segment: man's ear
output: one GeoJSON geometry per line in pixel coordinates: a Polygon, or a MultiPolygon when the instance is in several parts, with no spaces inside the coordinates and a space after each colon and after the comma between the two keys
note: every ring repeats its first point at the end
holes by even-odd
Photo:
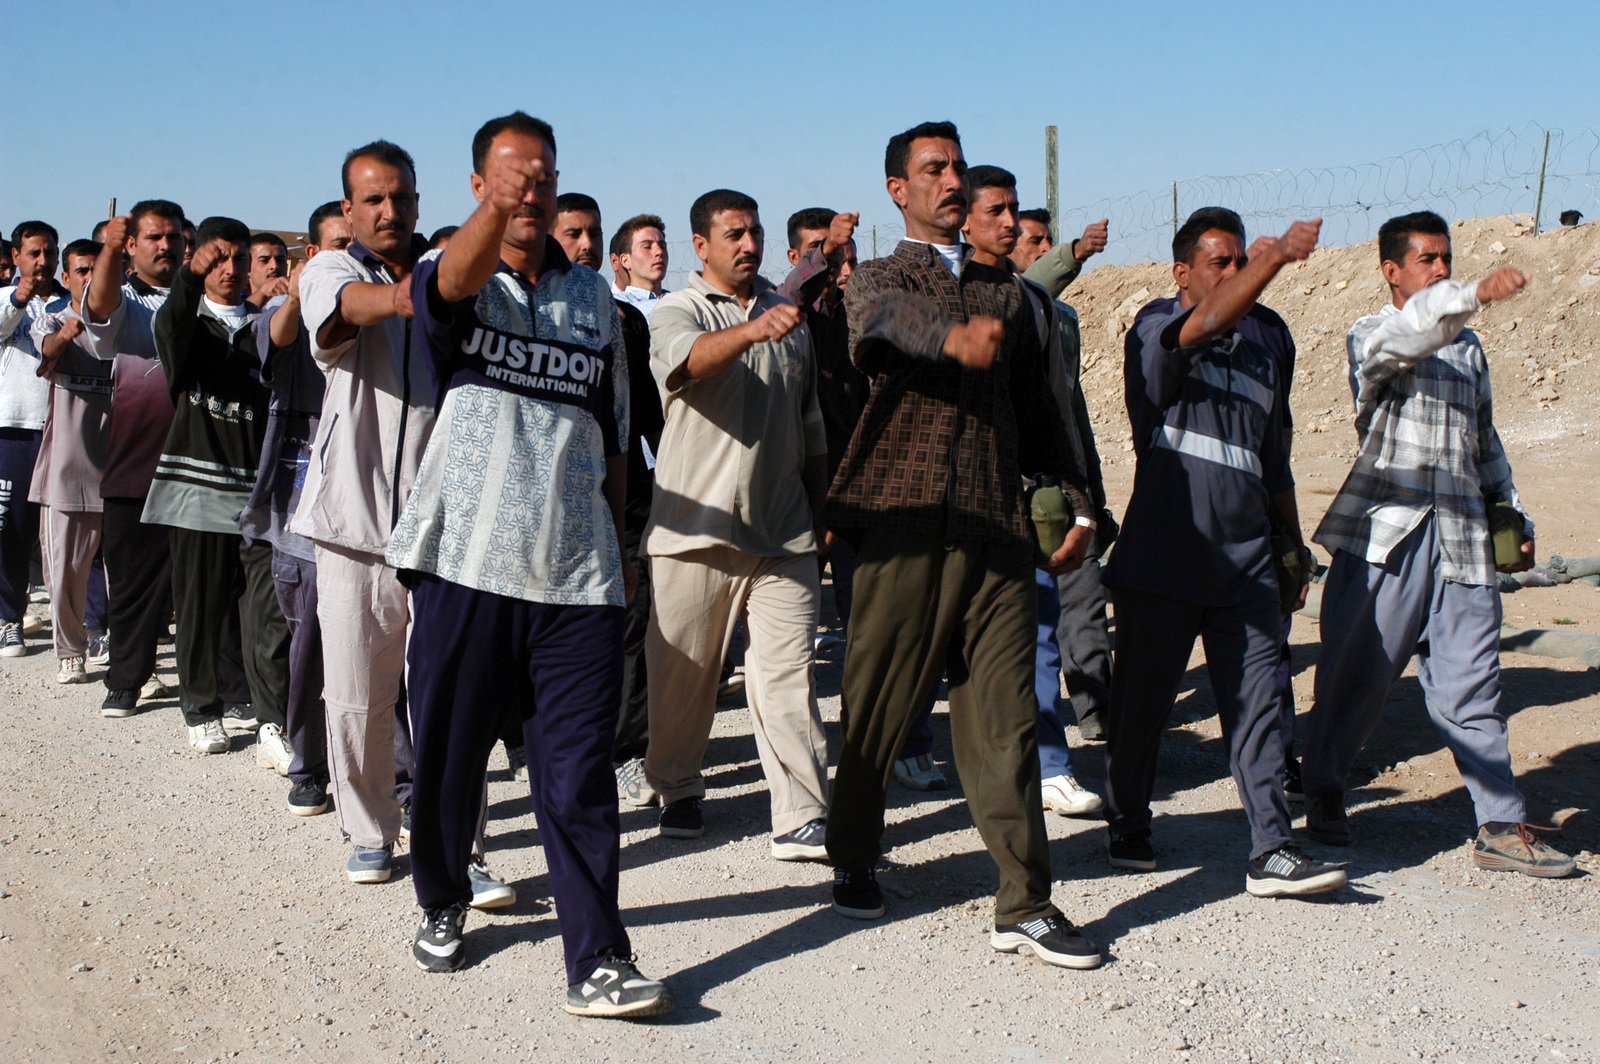
{"type": "Polygon", "coordinates": [[[486,182],[482,175],[474,172],[470,176],[471,189],[475,202],[482,203],[485,197],[486,182]]]}
{"type": "Polygon", "coordinates": [[[906,206],[905,185],[905,179],[897,176],[891,176],[886,179],[886,188],[890,197],[897,207],[903,210],[906,206]]]}
{"type": "Polygon", "coordinates": [[[1380,264],[1380,270],[1388,286],[1392,288],[1397,287],[1398,277],[1403,268],[1403,264],[1385,259],[1380,264]]]}
{"type": "Polygon", "coordinates": [[[692,235],[692,242],[694,250],[697,256],[702,262],[706,262],[708,242],[707,238],[700,234],[696,233],[692,235]]]}
{"type": "Polygon", "coordinates": [[[1185,262],[1173,262],[1172,269],[1172,275],[1180,290],[1186,290],[1188,286],[1190,269],[1189,264],[1185,262]]]}

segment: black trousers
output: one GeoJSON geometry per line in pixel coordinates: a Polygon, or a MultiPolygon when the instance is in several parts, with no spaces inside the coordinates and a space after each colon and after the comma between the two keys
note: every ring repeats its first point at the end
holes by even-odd
{"type": "Polygon", "coordinates": [[[140,518],[146,501],[142,498],[104,498],[102,555],[105,563],[108,599],[107,625],[111,640],[111,657],[105,682],[108,689],[138,689],[154,674],[157,655],[157,642],[172,610],[172,585],[168,527],[144,524],[140,518]]]}
{"type": "Polygon", "coordinates": [[[180,704],[187,724],[194,725],[220,716],[225,702],[250,701],[260,722],[285,726],[288,689],[289,629],[277,600],[272,573],[272,549],[266,543],[247,548],[240,535],[170,528],[169,537],[172,565],[172,590],[177,622],[176,653],[180,685],[180,704]]]}

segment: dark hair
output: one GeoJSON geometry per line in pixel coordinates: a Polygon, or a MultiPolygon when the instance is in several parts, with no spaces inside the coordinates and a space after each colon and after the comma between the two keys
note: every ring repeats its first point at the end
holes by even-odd
{"type": "Polygon", "coordinates": [[[1410,250],[1410,237],[1417,233],[1449,237],[1449,226],[1443,217],[1431,211],[1420,211],[1392,218],[1382,224],[1378,232],[1378,243],[1380,262],[1387,261],[1403,264],[1406,253],[1410,250]]]}
{"type": "Polygon", "coordinates": [[[948,139],[960,144],[960,138],[955,124],[949,121],[923,122],[922,123],[892,137],[888,143],[885,155],[885,177],[906,177],[908,160],[912,142],[917,139],[927,138],[948,139]]]}
{"type": "Polygon", "coordinates": [[[508,130],[537,137],[545,141],[554,154],[556,150],[556,142],[552,126],[548,123],[519,110],[504,116],[490,120],[478,129],[472,141],[472,156],[474,172],[482,176],[489,147],[496,136],[508,130]]]}
{"type": "Polygon", "coordinates": [[[320,247],[322,243],[322,230],[323,224],[327,219],[338,216],[342,216],[342,206],[340,201],[329,201],[316,208],[310,215],[307,228],[307,238],[309,243],[320,247]]]}
{"type": "Polygon", "coordinates": [[[341,180],[344,199],[351,198],[350,174],[353,163],[360,158],[374,158],[395,168],[408,170],[414,185],[416,181],[416,168],[412,156],[402,148],[387,140],[379,139],[356,148],[346,154],[341,171],[341,180]]]}
{"type": "Polygon", "coordinates": [[[250,238],[250,247],[268,244],[274,244],[287,255],[288,248],[286,242],[276,234],[269,231],[261,231],[253,234],[250,238]]]}
{"type": "Polygon", "coordinates": [[[103,246],[100,242],[90,239],[80,239],[72,241],[63,248],[60,257],[63,264],[72,256],[86,256],[92,258],[98,258],[103,246]]]}
{"type": "Polygon", "coordinates": [[[1018,212],[1019,223],[1024,220],[1032,221],[1042,225],[1048,230],[1051,225],[1051,213],[1045,208],[1035,208],[1018,212]]]}
{"type": "Polygon", "coordinates": [[[1014,174],[1000,167],[991,165],[977,165],[969,168],[967,172],[969,188],[973,194],[982,188],[997,188],[1014,190],[1016,186],[1016,179],[1014,174]]]}
{"type": "Polygon", "coordinates": [[[9,239],[0,238],[0,253],[9,254],[13,252],[13,246],[9,239]]]}
{"type": "Polygon", "coordinates": [[[252,241],[249,229],[239,220],[224,216],[212,216],[203,219],[197,228],[196,243],[197,248],[218,239],[246,246],[252,241]]]}
{"type": "Polygon", "coordinates": [[[690,209],[690,226],[692,234],[709,238],[712,220],[719,213],[730,210],[755,211],[759,209],[757,202],[746,194],[728,189],[716,189],[702,195],[695,200],[690,209]]]}
{"type": "Polygon", "coordinates": [[[445,242],[449,240],[460,227],[456,225],[446,225],[435,230],[428,239],[428,246],[430,250],[439,248],[445,242]]]}
{"type": "Polygon", "coordinates": [[[95,242],[101,242],[104,232],[109,220],[102,220],[97,222],[91,230],[90,239],[95,242]]]}
{"type": "Polygon", "coordinates": [[[180,228],[187,220],[181,207],[174,202],[162,199],[150,199],[136,202],[129,213],[131,230],[136,234],[140,223],[145,216],[153,216],[169,220],[180,228]]]}
{"type": "Polygon", "coordinates": [[[627,254],[631,251],[632,239],[637,231],[646,228],[657,228],[665,238],[665,226],[661,217],[651,214],[638,214],[624,221],[614,234],[609,245],[609,253],[615,255],[627,254]]]}
{"type": "Polygon", "coordinates": [[[557,198],[557,213],[582,211],[594,213],[598,218],[601,214],[599,205],[591,196],[580,192],[569,192],[560,194],[557,198]]]}
{"type": "Polygon", "coordinates": [[[833,218],[837,212],[825,207],[810,207],[796,212],[789,217],[787,227],[788,246],[794,250],[799,250],[802,230],[827,230],[831,228],[833,218]]]}
{"type": "Polygon", "coordinates": [[[30,237],[48,236],[50,244],[59,245],[59,234],[54,227],[45,222],[37,220],[28,220],[20,223],[12,229],[10,240],[14,248],[20,247],[23,240],[30,237]]]}
{"type": "Polygon", "coordinates": [[[1209,206],[1198,209],[1191,214],[1174,236],[1172,244],[1174,262],[1190,262],[1200,239],[1205,232],[1216,230],[1233,234],[1239,237],[1242,242],[1245,238],[1245,229],[1241,218],[1237,212],[1223,207],[1209,206]]]}

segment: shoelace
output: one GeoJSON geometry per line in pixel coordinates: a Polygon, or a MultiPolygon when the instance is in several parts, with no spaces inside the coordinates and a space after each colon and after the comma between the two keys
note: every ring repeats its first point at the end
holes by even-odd
{"type": "Polygon", "coordinates": [[[436,937],[441,936],[454,930],[456,926],[459,912],[464,911],[460,905],[454,905],[434,912],[425,916],[426,921],[430,925],[429,934],[436,937]]]}
{"type": "Polygon", "coordinates": [[[1537,825],[1529,823],[1519,823],[1514,826],[1519,840],[1529,852],[1530,856],[1534,853],[1535,843],[1539,841],[1535,838],[1535,834],[1556,834],[1560,833],[1560,828],[1552,825],[1537,825]]]}

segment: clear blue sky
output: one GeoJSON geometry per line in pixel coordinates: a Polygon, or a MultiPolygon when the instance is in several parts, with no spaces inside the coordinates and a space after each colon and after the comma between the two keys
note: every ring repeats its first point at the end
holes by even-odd
{"type": "Polygon", "coordinates": [[[1575,132],[1600,123],[1600,8],[1591,3],[1496,4],[1383,2],[1206,4],[991,3],[609,4],[359,2],[232,4],[65,0],[22,19],[9,3],[5,43],[8,105],[0,112],[0,227],[42,216],[70,238],[85,233],[115,194],[122,208],[151,195],[179,200],[192,218],[226,212],[260,228],[298,229],[314,205],[339,195],[338,166],[346,149],[381,135],[404,145],[417,159],[424,231],[462,221],[471,211],[469,137],[484,119],[519,107],[552,121],[557,133],[562,189],[587,191],[601,202],[608,226],[645,209],[665,216],[677,270],[690,265],[686,212],[696,194],[721,185],[748,191],[762,203],[773,273],[788,213],[815,204],[862,211],[864,224],[898,225],[882,186],[882,146],[890,134],[928,117],[957,121],[969,161],[1000,163],[1018,172],[1023,205],[1043,204],[1043,126],[1061,126],[1063,206],[1167,186],[1173,178],[1367,162],[1490,128],[1538,123],[1575,132]]]}

